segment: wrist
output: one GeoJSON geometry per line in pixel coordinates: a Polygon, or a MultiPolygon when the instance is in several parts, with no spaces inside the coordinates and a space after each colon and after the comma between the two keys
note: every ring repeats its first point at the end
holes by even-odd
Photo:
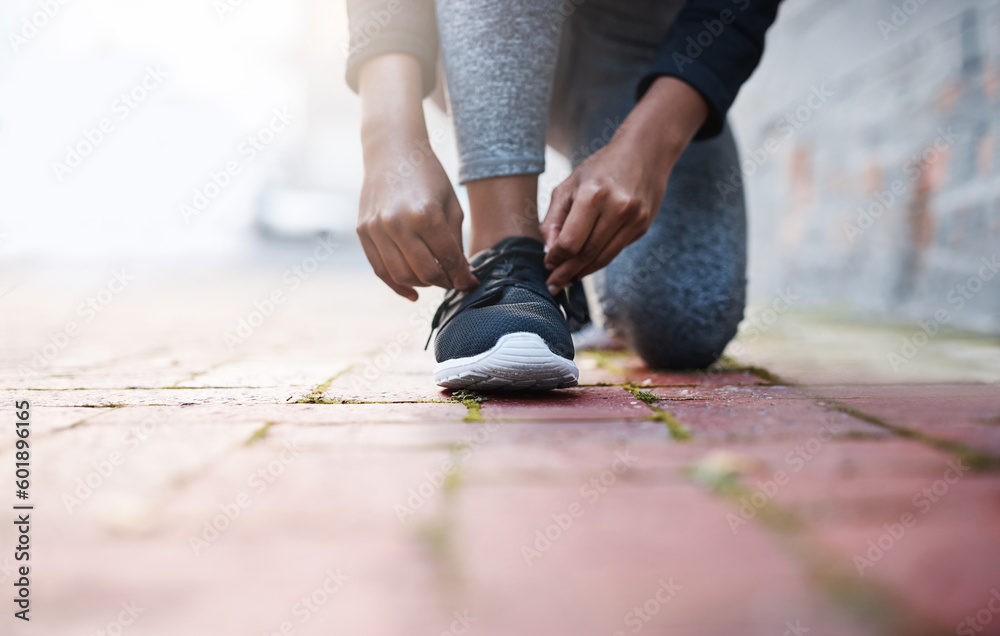
{"type": "Polygon", "coordinates": [[[697,91],[685,82],[671,76],[664,76],[655,80],[637,105],[623,123],[621,133],[632,138],[635,144],[647,152],[649,158],[669,170],[687,147],[707,119],[709,112],[707,103],[697,91]]]}

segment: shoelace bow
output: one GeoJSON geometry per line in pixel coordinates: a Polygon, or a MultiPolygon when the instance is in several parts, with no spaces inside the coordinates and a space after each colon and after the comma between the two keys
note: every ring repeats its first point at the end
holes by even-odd
{"type": "MultiPolygon", "coordinates": [[[[473,273],[480,282],[482,298],[486,298],[496,291],[506,287],[518,287],[538,294],[537,290],[526,282],[526,278],[533,272],[532,264],[527,260],[509,258],[518,253],[533,256],[536,252],[524,249],[512,248],[491,255],[473,269],[473,273]]],[[[434,315],[425,348],[429,346],[434,331],[440,327],[442,319],[448,312],[464,300],[467,293],[453,288],[447,292],[441,305],[434,315]]],[[[583,321],[585,313],[572,303],[567,288],[550,299],[563,309],[567,317],[583,321]]]]}

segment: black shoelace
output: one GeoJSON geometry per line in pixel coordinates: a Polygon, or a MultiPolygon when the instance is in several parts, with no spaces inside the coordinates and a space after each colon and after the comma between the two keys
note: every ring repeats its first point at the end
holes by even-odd
{"type": "MultiPolygon", "coordinates": [[[[534,267],[530,259],[510,258],[518,253],[533,258],[538,252],[520,247],[512,247],[503,251],[491,254],[473,269],[473,273],[480,282],[480,286],[474,291],[482,298],[488,298],[508,287],[518,287],[539,295],[538,290],[531,284],[531,276],[534,272],[534,267]]],[[[464,300],[468,293],[453,288],[447,292],[443,301],[434,316],[425,349],[429,346],[434,331],[440,327],[443,317],[464,300]]],[[[583,323],[587,321],[587,310],[576,306],[567,288],[555,296],[549,296],[547,290],[544,297],[563,309],[568,321],[573,320],[583,323]]]]}

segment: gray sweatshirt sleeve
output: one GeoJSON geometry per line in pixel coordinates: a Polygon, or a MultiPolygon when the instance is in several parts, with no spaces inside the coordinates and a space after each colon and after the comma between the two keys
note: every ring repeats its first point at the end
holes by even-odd
{"type": "Polygon", "coordinates": [[[436,63],[439,45],[434,0],[347,0],[350,36],[347,53],[346,81],[353,91],[358,92],[358,72],[365,62],[377,56],[392,53],[409,54],[418,60],[422,69],[423,88],[425,96],[433,90],[436,82],[436,63]]]}

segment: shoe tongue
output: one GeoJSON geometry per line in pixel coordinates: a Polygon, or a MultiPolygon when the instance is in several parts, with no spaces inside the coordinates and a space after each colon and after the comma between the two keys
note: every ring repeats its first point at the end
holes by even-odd
{"type": "Polygon", "coordinates": [[[519,249],[536,250],[541,254],[544,254],[544,243],[536,239],[529,237],[517,237],[509,237],[502,240],[489,249],[480,251],[471,257],[470,262],[473,268],[477,267],[488,258],[515,248],[519,249]]]}

